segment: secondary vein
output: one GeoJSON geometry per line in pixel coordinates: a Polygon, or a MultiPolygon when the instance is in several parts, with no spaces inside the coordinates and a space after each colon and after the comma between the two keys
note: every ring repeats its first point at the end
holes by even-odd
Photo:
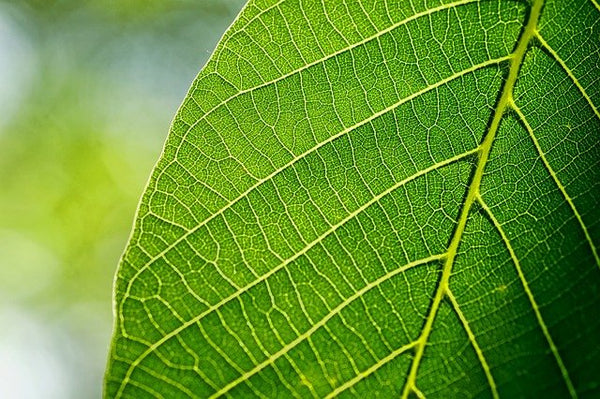
{"type": "Polygon", "coordinates": [[[522,270],[520,263],[504,230],[499,222],[495,217],[488,205],[484,201],[478,194],[477,200],[483,209],[492,221],[494,226],[500,235],[508,250],[526,294],[530,302],[539,325],[546,339],[559,368],[571,397],[577,399],[577,394],[565,365],[551,336],[547,326],[542,316],[537,303],[522,270]]]}
{"type": "Polygon", "coordinates": [[[450,289],[448,289],[446,294],[464,329],[475,351],[483,369],[489,384],[492,395],[494,399],[498,399],[499,397],[496,384],[489,366],[477,341],[475,336],[470,327],[466,317],[460,308],[459,303],[450,289]]]}
{"type": "Polygon", "coordinates": [[[351,213],[301,250],[291,257],[287,259],[271,270],[217,303],[206,310],[165,335],[159,340],[150,346],[130,364],[116,397],[121,397],[124,387],[131,381],[130,377],[136,367],[151,353],[166,342],[187,328],[197,323],[207,315],[217,310],[226,304],[242,295],[253,287],[263,282],[295,260],[309,251],[309,250],[356,216],[397,189],[414,180],[435,170],[461,160],[476,153],[478,149],[473,149],[430,166],[398,182],[386,190],[380,193],[376,196],[351,213]]]}
{"type": "Polygon", "coordinates": [[[582,217],[575,205],[572,199],[567,192],[565,187],[559,179],[558,176],[548,161],[535,135],[533,130],[522,111],[514,102],[511,106],[518,116],[528,132],[541,159],[544,165],[548,171],[559,190],[569,205],[577,220],[583,232],[597,264],[600,268],[600,256],[588,230],[587,226],[584,222],[582,217]]]}
{"type": "Polygon", "coordinates": [[[587,93],[583,86],[576,77],[571,69],[567,65],[565,62],[558,54],[546,41],[541,35],[540,33],[536,31],[535,36],[536,38],[542,46],[555,60],[563,69],[574,84],[588,103],[597,117],[600,119],[600,112],[587,93]]]}
{"type": "MultiPolygon", "coordinates": [[[[321,327],[325,326],[327,322],[350,304],[370,290],[397,275],[417,266],[429,263],[443,259],[445,254],[431,256],[415,261],[409,263],[389,273],[366,285],[351,296],[346,299],[328,313],[325,317],[315,324],[308,330],[286,345],[267,359],[225,386],[220,390],[212,395],[211,398],[215,398],[223,395],[242,382],[247,380],[252,376],[271,364],[297,346],[301,342],[308,338],[321,327]]],[[[409,343],[396,351],[404,352],[403,348],[412,347],[414,343],[409,343]]],[[[362,376],[370,374],[368,370],[357,375],[362,376]]],[[[377,365],[380,361],[370,368],[369,370],[377,365]]],[[[348,382],[342,386],[346,386],[348,382]]]]}

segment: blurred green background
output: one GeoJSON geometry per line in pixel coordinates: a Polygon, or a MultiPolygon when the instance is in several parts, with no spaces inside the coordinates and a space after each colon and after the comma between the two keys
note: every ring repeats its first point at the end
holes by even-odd
{"type": "Polygon", "coordinates": [[[242,7],[244,0],[96,0],[0,0],[0,398],[97,398],[101,396],[102,380],[112,325],[112,280],[119,258],[128,238],[136,206],[152,167],[159,155],[171,121],[188,88],[220,37],[242,7]]]}

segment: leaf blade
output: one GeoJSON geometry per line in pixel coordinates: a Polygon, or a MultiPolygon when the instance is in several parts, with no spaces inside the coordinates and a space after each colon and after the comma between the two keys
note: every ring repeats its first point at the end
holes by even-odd
{"type": "MultiPolygon", "coordinates": [[[[520,102],[522,74],[530,73],[530,41],[548,30],[539,0],[532,9],[466,0],[422,9],[375,10],[377,5],[356,3],[356,9],[341,11],[326,1],[315,7],[281,1],[260,7],[258,2],[250,2],[198,78],[180,110],[161,159],[142,202],[134,235],[122,262],[116,284],[118,320],[107,378],[106,396],[148,395],[204,396],[227,393],[259,395],[323,396],[341,393],[356,394],[377,380],[376,390],[430,396],[436,393],[426,375],[438,366],[425,359],[425,388],[416,385],[428,335],[454,312],[462,331],[445,332],[470,343],[490,396],[521,389],[503,375],[501,364],[485,339],[481,346],[479,324],[458,292],[447,299],[454,258],[467,259],[461,235],[479,220],[470,206],[481,207],[496,226],[504,225],[478,195],[480,181],[483,195],[498,201],[485,182],[495,175],[486,171],[488,153],[494,161],[510,121],[504,110],[512,107],[525,120],[520,108],[512,105],[513,84],[520,102]],[[443,257],[451,267],[427,274],[416,305],[410,294],[417,284],[401,266],[443,257]],[[404,278],[390,283],[406,295],[391,302],[388,284],[378,297],[363,290],[387,274],[404,278]],[[503,93],[488,128],[485,110],[494,110],[494,91],[503,93]],[[401,369],[409,349],[417,350],[411,371],[401,369]],[[392,320],[370,310],[368,304],[391,308],[392,320]],[[261,62],[253,64],[235,49],[245,48],[261,62]],[[516,38],[526,10],[530,15],[520,40],[516,38]],[[479,145],[479,136],[489,128],[495,134],[479,145]],[[350,297],[362,303],[360,308],[342,306],[350,297]],[[323,33],[336,32],[344,40],[328,41],[323,33]],[[333,13],[352,22],[340,28],[333,13]],[[503,77],[502,63],[511,59],[507,78],[503,77]],[[272,43],[280,43],[289,59],[282,57],[272,43]],[[310,22],[324,17],[326,29],[310,22]],[[473,166],[467,155],[481,154],[473,166]],[[428,330],[424,341],[414,334],[428,330]],[[431,38],[420,43],[413,35],[431,38]],[[390,375],[387,362],[397,367],[390,375]],[[287,35],[290,41],[272,41],[287,35]],[[332,308],[341,312],[329,317],[332,308]],[[267,29],[261,35],[255,26],[267,29]],[[434,317],[422,317],[426,310],[434,317]]],[[[538,154],[581,227],[597,263],[595,224],[586,227],[589,213],[581,213],[558,176],[528,123],[524,124],[538,154]]],[[[582,363],[571,358],[563,362],[560,352],[577,353],[554,345],[549,326],[542,328],[571,397],[594,387],[594,376],[573,383],[565,365],[582,363]]],[[[581,84],[561,57],[559,63],[593,113],[596,81],[586,75],[581,84]]],[[[551,308],[529,296],[537,321],[551,308]]],[[[474,383],[457,377],[455,383],[474,393],[474,383]]],[[[529,281],[521,270],[518,275],[526,293],[529,281]]],[[[591,153],[597,152],[598,140],[591,137],[591,153]]],[[[549,233],[544,237],[553,243],[558,235],[549,233]]],[[[584,332],[588,343],[595,327],[584,332]]],[[[550,15],[557,3],[547,1],[550,15]]],[[[596,276],[586,292],[598,286],[596,276]]],[[[454,385],[446,384],[446,397],[454,385]]],[[[586,173],[593,175],[588,159],[586,173]]]]}

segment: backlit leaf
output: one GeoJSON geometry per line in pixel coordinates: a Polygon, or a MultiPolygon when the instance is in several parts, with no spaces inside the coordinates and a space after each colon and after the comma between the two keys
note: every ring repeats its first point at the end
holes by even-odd
{"type": "Polygon", "coordinates": [[[333,396],[394,397],[583,397],[600,395],[600,260],[597,249],[600,234],[600,8],[596,0],[488,0],[432,1],[250,0],[192,86],[175,119],[163,152],[142,198],[133,233],[116,277],[116,323],[105,386],[106,397],[327,397],[333,396]]]}

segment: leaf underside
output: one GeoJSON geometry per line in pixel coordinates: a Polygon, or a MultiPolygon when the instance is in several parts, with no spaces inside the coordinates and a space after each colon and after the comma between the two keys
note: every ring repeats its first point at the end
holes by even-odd
{"type": "Polygon", "coordinates": [[[597,0],[487,0],[433,1],[250,0],[192,86],[173,123],[167,142],[140,204],[133,233],[118,270],[115,289],[116,322],[105,385],[105,397],[328,397],[332,396],[431,397],[592,397],[600,394],[600,320],[596,313],[600,305],[600,50],[600,7],[597,0]]]}

